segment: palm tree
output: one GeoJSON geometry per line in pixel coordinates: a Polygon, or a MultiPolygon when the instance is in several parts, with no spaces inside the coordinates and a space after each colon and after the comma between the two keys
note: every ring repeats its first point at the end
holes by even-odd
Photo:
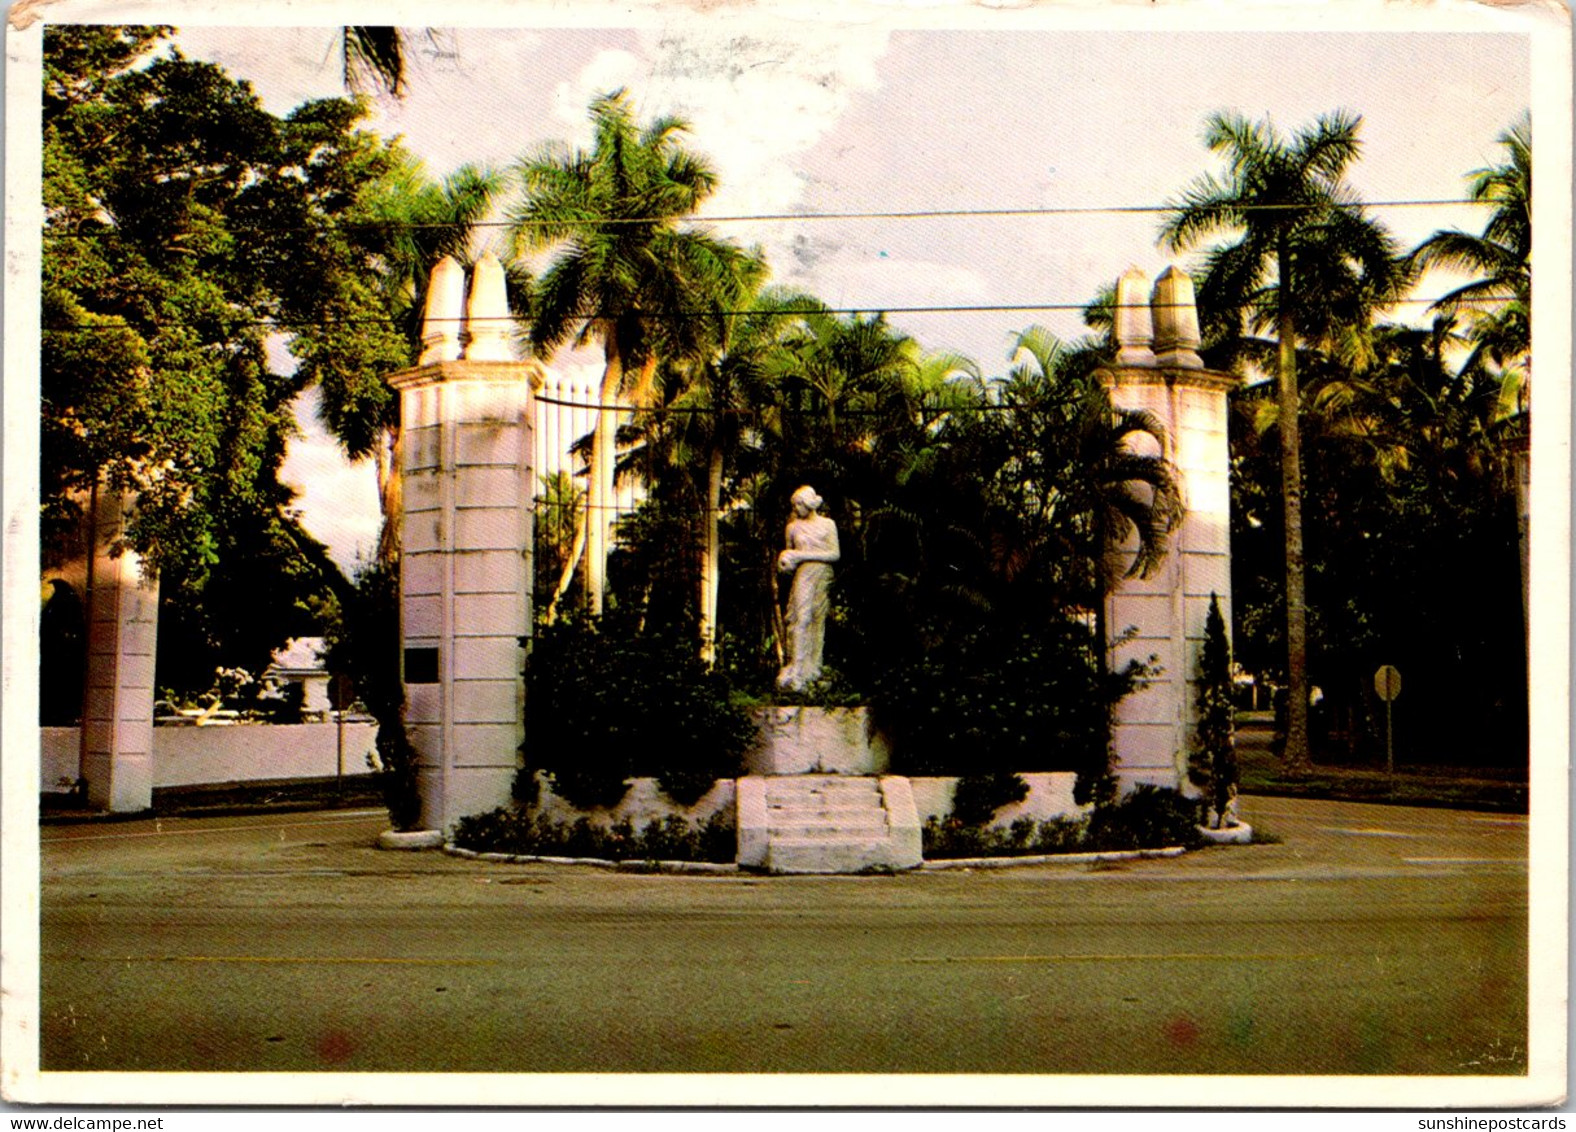
{"type": "Polygon", "coordinates": [[[1439,268],[1469,273],[1476,277],[1439,299],[1432,308],[1448,318],[1465,309],[1470,315],[1469,337],[1477,344],[1464,369],[1490,362],[1502,371],[1524,360],[1530,350],[1531,232],[1531,118],[1525,117],[1497,139],[1507,152],[1507,161],[1471,173],[1470,199],[1494,207],[1481,236],[1452,229],[1435,233],[1412,251],[1411,260],[1422,269],[1439,268]]]}
{"type": "Polygon", "coordinates": [[[1001,391],[1002,402],[1022,407],[1011,422],[1027,434],[1016,446],[1031,509],[1040,513],[1051,530],[1061,530],[1062,553],[1088,560],[1094,568],[1096,620],[1102,620],[1106,594],[1123,578],[1151,577],[1165,561],[1170,535],[1183,516],[1180,483],[1174,467],[1162,457],[1136,451],[1131,441],[1145,435],[1164,451],[1165,425],[1149,411],[1113,408],[1088,359],[1102,348],[1096,340],[1067,345],[1041,325],[1020,332],[1010,357],[1014,364],[1001,391]],[[1130,561],[1121,549],[1135,534],[1130,561]]]}
{"type": "Polygon", "coordinates": [[[405,62],[407,54],[406,32],[399,28],[387,26],[344,26],[341,33],[341,56],[344,85],[348,88],[359,89],[369,86],[401,98],[405,89],[405,62]]]}
{"type": "Polygon", "coordinates": [[[525,198],[511,213],[516,247],[529,252],[556,251],[557,257],[539,279],[530,331],[533,348],[544,360],[565,344],[600,346],[605,360],[589,463],[586,593],[593,613],[602,613],[614,463],[614,423],[609,409],[627,395],[638,403],[647,398],[660,355],[676,356],[702,349],[708,332],[707,310],[735,309],[753,271],[754,258],[700,230],[680,230],[674,222],[692,213],[714,190],[717,177],[707,162],[678,144],[688,125],[676,117],[659,117],[640,129],[626,93],[622,89],[595,99],[589,109],[595,136],[590,152],[551,143],[519,163],[525,198]]]}
{"type": "Polygon", "coordinates": [[[916,421],[914,397],[922,359],[921,349],[911,337],[893,330],[883,314],[841,316],[823,310],[806,317],[800,330],[782,351],[780,411],[783,450],[801,470],[785,467],[784,472],[828,477],[818,488],[846,495],[876,478],[883,459],[882,449],[913,430],[916,421]]]}
{"type": "MultiPolygon", "coordinates": [[[[388,170],[368,187],[351,228],[369,265],[369,278],[357,281],[361,304],[391,320],[403,341],[403,365],[413,364],[420,349],[421,321],[431,270],[442,257],[451,256],[463,264],[471,263],[476,231],[503,185],[503,177],[489,168],[466,164],[439,181],[432,180],[419,160],[397,145],[390,147],[388,170]]],[[[399,405],[379,368],[338,364],[345,336],[359,330],[332,327],[315,329],[302,338],[300,351],[312,355],[321,393],[320,415],[351,460],[373,456],[383,522],[378,558],[389,562],[394,554],[395,525],[391,520],[399,506],[395,456],[399,433],[399,405]]]]}
{"type": "Polygon", "coordinates": [[[1494,207],[1481,236],[1454,229],[1435,233],[1412,252],[1412,260],[1420,269],[1441,268],[1469,273],[1477,277],[1450,292],[1434,305],[1441,317],[1452,319],[1465,309],[1470,320],[1466,335],[1474,347],[1462,367],[1463,376],[1486,372],[1492,374],[1500,389],[1496,410],[1497,432],[1508,438],[1514,454],[1519,534],[1522,559],[1523,610],[1525,619],[1529,577],[1528,496],[1530,450],[1527,414],[1530,397],[1532,146],[1530,116],[1525,116],[1497,139],[1506,151],[1507,161],[1471,173],[1471,199],[1494,207]]]}
{"type": "Polygon", "coordinates": [[[1210,249],[1199,300],[1214,335],[1249,321],[1275,327],[1285,551],[1288,703],[1285,754],[1288,769],[1302,770],[1309,766],[1307,639],[1299,426],[1298,342],[1329,341],[1339,326],[1359,325],[1354,315],[1387,299],[1402,282],[1391,239],[1382,227],[1366,215],[1344,179],[1346,169],[1359,155],[1359,117],[1338,111],[1285,139],[1267,122],[1251,123],[1236,114],[1214,114],[1207,123],[1205,144],[1228,162],[1224,179],[1206,173],[1187,188],[1162,226],[1162,241],[1179,252],[1217,234],[1235,234],[1237,239],[1210,249]]]}
{"type": "Polygon", "coordinates": [[[759,293],[743,310],[725,315],[718,323],[719,336],[714,351],[680,361],[672,367],[678,393],[657,412],[654,422],[664,429],[672,463],[703,466],[706,472],[702,506],[704,517],[700,562],[699,617],[700,657],[708,665],[715,663],[721,552],[719,520],[723,509],[725,474],[752,435],[759,439],[761,412],[771,402],[778,376],[785,364],[785,345],[807,315],[822,309],[812,296],[783,289],[769,289],[759,293]]]}

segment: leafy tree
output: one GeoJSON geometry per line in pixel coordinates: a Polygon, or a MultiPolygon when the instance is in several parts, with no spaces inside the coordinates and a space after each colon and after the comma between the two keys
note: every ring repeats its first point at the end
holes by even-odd
{"type": "Polygon", "coordinates": [[[1204,141],[1227,162],[1224,179],[1207,172],[1186,189],[1162,227],[1162,239],[1173,249],[1186,250],[1215,235],[1235,233],[1237,239],[1211,248],[1198,295],[1211,339],[1238,337],[1245,322],[1275,327],[1285,566],[1286,665],[1288,688],[1285,758],[1290,769],[1308,766],[1307,610],[1303,535],[1298,366],[1298,341],[1327,340],[1338,330],[1366,324],[1355,316],[1392,295],[1402,282],[1392,241],[1381,225],[1366,216],[1343,176],[1358,155],[1360,118],[1339,111],[1286,138],[1268,122],[1252,123],[1235,114],[1216,114],[1208,120],[1204,141]]]}
{"type": "Polygon", "coordinates": [[[265,112],[249,86],[215,67],[160,48],[168,28],[56,25],[45,31],[42,476],[45,537],[68,538],[85,498],[97,488],[128,492],[137,500],[125,539],[160,575],[164,616],[159,663],[161,685],[205,689],[217,664],[260,671],[274,646],[317,625],[325,596],[347,585],[320,545],[302,530],[277,475],[294,422],[292,402],[306,383],[353,371],[379,373],[404,356],[398,329],[373,321],[315,353],[304,341],[307,329],[358,324],[372,305],[371,251],[350,238],[364,186],[386,175],[393,161],[386,146],[355,128],[363,107],[344,98],[307,102],[282,119],[265,112]],[[275,326],[292,335],[304,363],[292,375],[273,372],[264,337],[275,326]]]}
{"type": "Polygon", "coordinates": [[[1401,704],[1404,741],[1427,746],[1438,760],[1451,760],[1459,749],[1486,763],[1515,764],[1525,753],[1525,683],[1523,623],[1516,610],[1515,495],[1505,471],[1510,458],[1495,423],[1498,388],[1492,374],[1459,371],[1451,360],[1452,341],[1441,325],[1426,329],[1381,326],[1376,333],[1377,362],[1362,373],[1342,411],[1317,414],[1310,436],[1309,532],[1316,550],[1310,561],[1310,588],[1318,615],[1311,624],[1325,656],[1326,715],[1345,713],[1337,728],[1349,735],[1349,753],[1377,752],[1377,704],[1372,701],[1371,675],[1380,662],[1397,664],[1408,675],[1408,702],[1401,704]],[[1463,578],[1472,597],[1463,602],[1463,578]]]}

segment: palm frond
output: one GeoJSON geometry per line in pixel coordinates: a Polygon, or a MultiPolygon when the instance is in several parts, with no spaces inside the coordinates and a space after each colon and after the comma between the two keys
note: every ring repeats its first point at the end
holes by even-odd
{"type": "Polygon", "coordinates": [[[345,26],[342,33],[342,60],[343,82],[351,89],[371,88],[382,90],[397,97],[403,96],[405,88],[405,47],[404,34],[400,28],[384,26],[345,26]]]}

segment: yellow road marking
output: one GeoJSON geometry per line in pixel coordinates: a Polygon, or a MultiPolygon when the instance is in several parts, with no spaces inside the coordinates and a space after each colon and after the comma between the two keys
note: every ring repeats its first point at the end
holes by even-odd
{"type": "Polygon", "coordinates": [[[1215,961],[1226,962],[1249,961],[1304,961],[1324,958],[1316,954],[1229,954],[1207,953],[1174,953],[1170,954],[1077,954],[1055,955],[1001,955],[909,957],[898,961],[909,963],[927,963],[931,964],[972,962],[987,963],[994,962],[1015,963],[1135,961],[1215,961]]]}
{"type": "Polygon", "coordinates": [[[48,960],[74,959],[78,960],[87,959],[110,963],[153,962],[225,963],[282,964],[314,965],[323,964],[374,964],[456,966],[465,965],[489,965],[500,960],[396,957],[356,957],[336,956],[322,957],[169,955],[159,956],[108,956],[56,955],[42,957],[48,960]]]}
{"type": "Polygon", "coordinates": [[[1526,863],[1524,858],[1500,857],[1409,857],[1403,859],[1404,863],[1413,864],[1471,864],[1488,863],[1522,865],[1526,863]]]}
{"type": "Polygon", "coordinates": [[[1426,834],[1390,830],[1381,828],[1317,827],[1320,832],[1360,836],[1396,838],[1422,838],[1426,834]]]}

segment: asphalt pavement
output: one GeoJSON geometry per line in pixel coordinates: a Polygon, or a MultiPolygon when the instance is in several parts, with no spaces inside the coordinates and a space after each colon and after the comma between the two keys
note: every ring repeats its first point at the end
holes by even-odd
{"type": "Polygon", "coordinates": [[[500,864],[374,849],[383,814],[369,811],[48,826],[42,832],[41,1065],[47,1071],[604,1072],[1515,1075],[1528,1072],[1528,878],[1525,817],[1273,798],[1245,798],[1243,815],[1278,843],[1204,850],[1175,859],[866,877],[644,876],[565,866],[500,864]]]}

